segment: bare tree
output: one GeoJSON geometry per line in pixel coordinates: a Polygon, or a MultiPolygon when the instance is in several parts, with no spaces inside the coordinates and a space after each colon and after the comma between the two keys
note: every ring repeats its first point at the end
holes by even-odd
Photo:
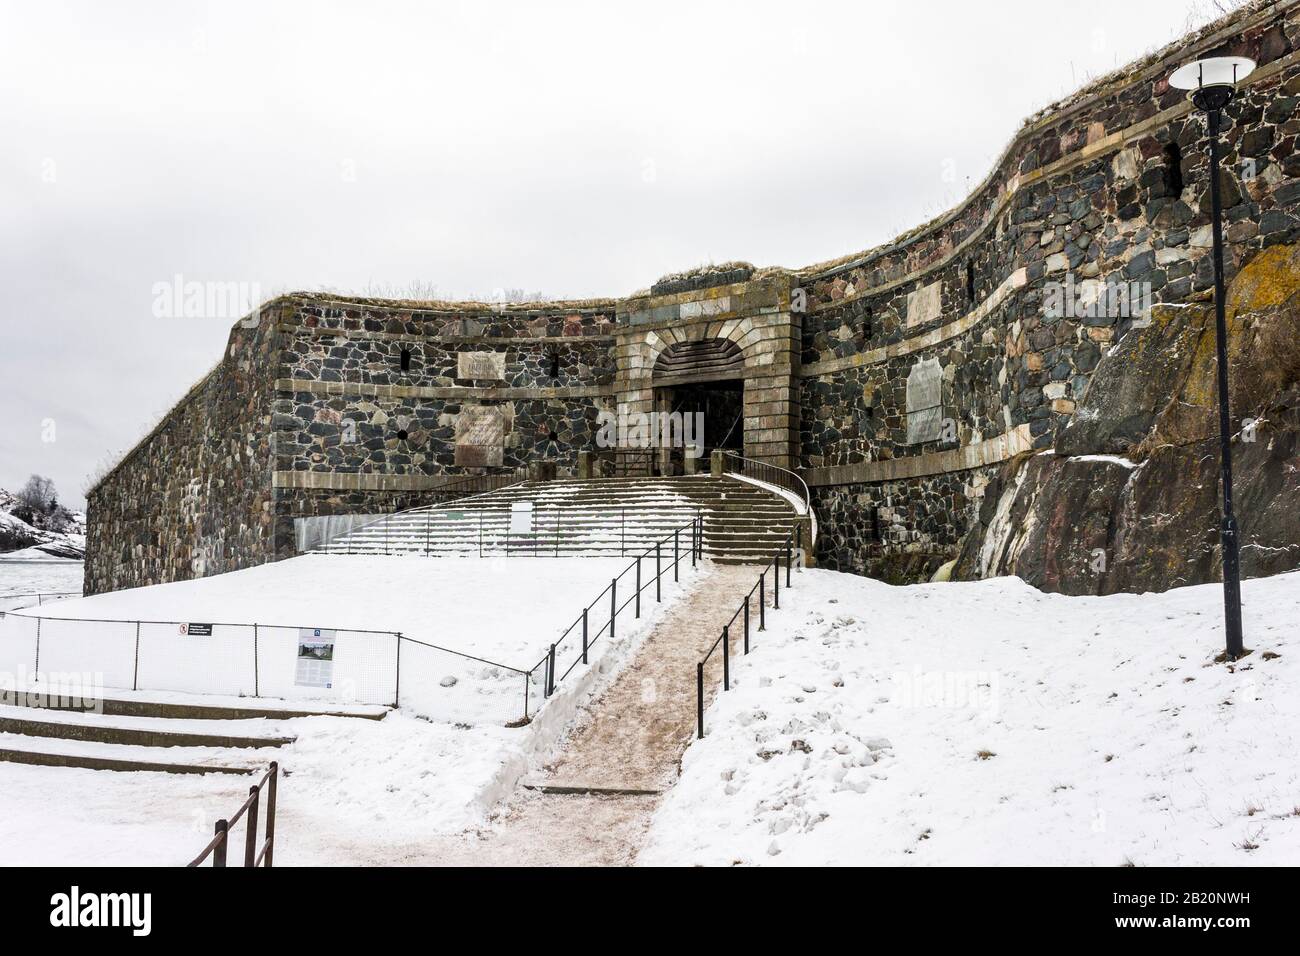
{"type": "Polygon", "coordinates": [[[56,491],[53,481],[45,476],[33,474],[16,495],[17,500],[31,509],[44,513],[50,511],[56,502],[56,491]]]}

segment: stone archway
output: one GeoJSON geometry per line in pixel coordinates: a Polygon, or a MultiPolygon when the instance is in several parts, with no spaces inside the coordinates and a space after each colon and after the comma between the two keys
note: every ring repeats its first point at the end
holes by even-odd
{"type": "Polygon", "coordinates": [[[787,467],[795,466],[798,430],[796,366],[800,345],[799,318],[790,311],[789,277],[782,276],[687,292],[629,299],[618,313],[616,391],[619,413],[632,414],[672,410],[660,406],[666,390],[729,381],[737,382],[744,408],[740,420],[744,455],[787,467]]]}

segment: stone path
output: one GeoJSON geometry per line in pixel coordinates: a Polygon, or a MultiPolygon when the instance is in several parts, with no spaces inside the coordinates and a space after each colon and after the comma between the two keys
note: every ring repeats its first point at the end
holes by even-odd
{"type": "MultiPolygon", "coordinates": [[[[634,656],[576,726],[555,761],[524,782],[536,785],[665,791],[677,778],[681,757],[695,730],[695,666],[754,582],[760,569],[752,566],[715,566],[709,580],[672,608],[646,638],[634,656]]],[[[375,862],[424,865],[624,865],[633,863],[661,795],[556,794],[520,787],[495,823],[475,833],[437,839],[432,845],[411,848],[409,855],[375,862]]],[[[721,678],[712,668],[706,677],[706,692],[713,692],[721,678]]],[[[732,650],[739,648],[738,635],[734,636],[732,650]]]]}

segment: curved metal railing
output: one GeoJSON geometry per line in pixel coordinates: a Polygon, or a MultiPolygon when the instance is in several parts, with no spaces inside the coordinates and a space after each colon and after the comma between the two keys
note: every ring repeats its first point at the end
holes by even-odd
{"type": "Polygon", "coordinates": [[[724,460],[724,473],[739,474],[789,491],[802,501],[806,513],[811,513],[811,496],[806,482],[795,472],[770,463],[744,457],[733,452],[723,452],[724,460]]]}
{"type": "Polygon", "coordinates": [[[767,462],[746,458],[733,452],[723,452],[723,474],[734,474],[790,492],[794,497],[802,502],[803,506],[802,516],[809,517],[810,527],[809,549],[815,544],[818,530],[816,515],[812,507],[810,491],[805,481],[794,471],[767,462]]]}

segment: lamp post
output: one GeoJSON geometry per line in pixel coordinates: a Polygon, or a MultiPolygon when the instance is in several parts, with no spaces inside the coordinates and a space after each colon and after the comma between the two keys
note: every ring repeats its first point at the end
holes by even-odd
{"type": "Polygon", "coordinates": [[[1222,213],[1219,174],[1219,136],[1222,110],[1235,95],[1236,85],[1254,69],[1256,63],[1245,57],[1226,56],[1207,58],[1184,65],[1170,75],[1169,86],[1190,91],[1192,104],[1206,114],[1209,138],[1215,311],[1221,462],[1222,515],[1221,536],[1227,660],[1235,660],[1243,654],[1238,530],[1233,510],[1230,414],[1222,232],[1222,213]]]}

